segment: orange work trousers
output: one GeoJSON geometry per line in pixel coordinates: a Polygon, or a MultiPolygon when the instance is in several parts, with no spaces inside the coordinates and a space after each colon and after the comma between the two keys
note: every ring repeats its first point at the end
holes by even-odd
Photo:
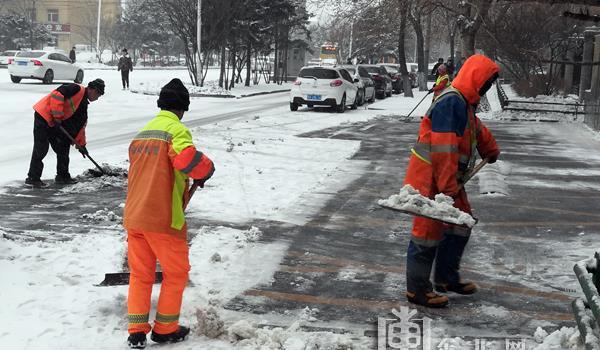
{"type": "Polygon", "coordinates": [[[151,296],[153,284],[155,279],[156,261],[158,260],[162,268],[163,280],[158,301],[154,330],[157,334],[167,334],[177,331],[179,326],[179,316],[182,303],[183,292],[187,283],[190,268],[188,255],[189,251],[186,240],[169,234],[128,230],[128,259],[130,274],[128,301],[128,316],[129,322],[128,329],[129,333],[143,332],[147,334],[152,329],[149,323],[149,314],[151,306],[151,296]]]}

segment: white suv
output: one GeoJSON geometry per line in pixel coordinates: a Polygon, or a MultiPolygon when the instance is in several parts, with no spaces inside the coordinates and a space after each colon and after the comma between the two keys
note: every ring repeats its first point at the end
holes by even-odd
{"type": "Polygon", "coordinates": [[[290,95],[290,107],[291,111],[297,111],[299,106],[306,105],[309,107],[318,106],[328,106],[335,107],[339,113],[343,113],[348,105],[353,109],[357,109],[357,93],[358,89],[355,85],[353,79],[348,71],[340,67],[332,67],[308,66],[301,69],[298,77],[292,87],[290,95]]]}

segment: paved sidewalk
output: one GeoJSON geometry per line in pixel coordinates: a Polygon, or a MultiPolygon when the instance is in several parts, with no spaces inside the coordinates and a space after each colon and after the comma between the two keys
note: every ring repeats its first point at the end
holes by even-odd
{"type": "MultiPolygon", "coordinates": [[[[454,336],[496,336],[500,334],[531,337],[539,325],[551,331],[562,325],[574,326],[569,303],[579,290],[572,268],[575,262],[591,256],[600,235],[600,181],[599,158],[588,157],[592,149],[600,149],[597,141],[591,141],[591,135],[575,138],[571,135],[585,133],[566,124],[512,123],[487,123],[495,134],[502,149],[503,168],[512,168],[512,174],[504,178],[496,166],[489,166],[487,176],[496,176],[495,180],[509,196],[479,194],[479,181],[473,180],[467,188],[480,223],[475,229],[463,261],[463,278],[477,281],[482,291],[471,297],[451,296],[451,306],[443,310],[431,310],[419,307],[419,314],[432,318],[439,332],[454,336]],[[571,129],[570,140],[562,134],[564,129],[571,129]]],[[[228,305],[230,309],[260,313],[273,319],[291,309],[317,308],[315,327],[331,327],[337,323],[343,328],[374,335],[377,317],[389,315],[392,308],[411,305],[405,299],[405,257],[411,221],[407,216],[376,207],[376,200],[388,196],[400,188],[410,149],[418,129],[418,123],[385,119],[312,133],[304,136],[362,140],[362,148],[352,159],[371,162],[368,172],[340,193],[306,226],[284,230],[285,237],[293,237],[293,242],[272,284],[251,289],[228,305]]]]}

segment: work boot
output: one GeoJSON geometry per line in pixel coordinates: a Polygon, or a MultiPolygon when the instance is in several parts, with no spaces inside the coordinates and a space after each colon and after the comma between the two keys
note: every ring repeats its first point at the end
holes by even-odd
{"type": "Polygon", "coordinates": [[[442,308],[447,306],[449,301],[448,297],[431,292],[425,293],[416,293],[406,292],[406,295],[409,302],[419,305],[421,305],[432,308],[442,308]]]}
{"type": "Polygon", "coordinates": [[[132,349],[143,349],[145,348],[147,344],[146,339],[146,334],[143,332],[137,332],[129,335],[127,342],[129,347],[132,349]]]}
{"type": "Polygon", "coordinates": [[[34,179],[27,177],[24,184],[29,185],[35,188],[43,188],[48,186],[47,184],[39,179],[34,179]]]}
{"type": "Polygon", "coordinates": [[[179,342],[184,341],[187,335],[189,334],[190,330],[188,327],[183,326],[179,326],[179,328],[177,331],[167,334],[159,334],[152,331],[151,338],[154,342],[159,343],[175,343],[179,342]]]}
{"type": "Polygon", "coordinates": [[[79,182],[75,179],[74,179],[69,175],[57,175],[55,178],[55,182],[56,184],[65,185],[69,185],[78,183],[79,182]]]}
{"type": "Polygon", "coordinates": [[[452,292],[463,295],[470,295],[476,293],[478,289],[476,284],[471,282],[461,282],[454,284],[440,283],[436,283],[434,288],[437,292],[441,293],[445,293],[452,292]]]}

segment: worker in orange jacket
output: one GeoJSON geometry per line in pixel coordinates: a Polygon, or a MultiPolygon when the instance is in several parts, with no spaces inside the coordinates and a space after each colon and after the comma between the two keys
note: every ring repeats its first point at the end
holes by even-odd
{"type": "Polygon", "coordinates": [[[131,348],[140,349],[146,347],[146,334],[152,330],[151,339],[158,343],[183,341],[189,332],[189,328],[178,324],[183,292],[188,280],[189,264],[187,238],[187,226],[185,221],[184,210],[189,198],[189,179],[193,179],[201,188],[214,172],[213,162],[194,146],[190,132],[181,121],[190,104],[188,91],[179,79],[174,79],[161,89],[158,104],[160,111],[137,135],[130,144],[129,151],[130,166],[128,176],[128,190],[124,213],[124,226],[128,232],[128,260],[130,272],[128,303],[129,332],[128,343],[131,348]],[[163,279],[157,309],[154,327],[149,324],[150,301],[157,259],[162,267],[163,279]]]}
{"type": "MultiPolygon", "coordinates": [[[[434,102],[421,122],[418,139],[412,151],[404,182],[411,185],[423,195],[433,199],[436,194],[442,193],[455,199],[454,206],[467,213],[472,213],[464,188],[459,187],[464,177],[474,166],[477,154],[492,163],[498,158],[500,151],[492,134],[475,115],[476,106],[498,77],[499,69],[498,65],[484,55],[473,55],[466,61],[451,86],[443,91],[434,102]]],[[[463,252],[471,234],[471,230],[463,226],[450,225],[420,217],[414,217],[411,239],[407,254],[407,298],[410,302],[430,307],[444,307],[449,303],[446,296],[435,293],[430,278],[432,267],[435,259],[435,290],[440,293],[453,292],[460,294],[473,294],[478,289],[474,283],[462,281],[458,272],[463,252]]]]}
{"type": "Polygon", "coordinates": [[[450,79],[447,70],[447,66],[444,64],[440,64],[437,70],[437,76],[436,81],[433,87],[428,91],[434,94],[433,97],[434,100],[439,96],[446,87],[450,86],[450,79]]]}
{"type": "Polygon", "coordinates": [[[100,78],[90,82],[87,87],[77,84],[63,84],[39,101],[34,106],[34,144],[26,184],[37,188],[47,186],[41,179],[43,168],[43,160],[47,154],[50,145],[57,156],[57,174],[54,181],[59,184],[70,184],[78,182],[69,174],[69,154],[71,143],[68,137],[60,130],[61,126],[76,142],[75,146],[85,158],[87,153],[85,131],[88,117],[87,110],[89,102],[95,101],[104,94],[105,84],[100,78]]]}

